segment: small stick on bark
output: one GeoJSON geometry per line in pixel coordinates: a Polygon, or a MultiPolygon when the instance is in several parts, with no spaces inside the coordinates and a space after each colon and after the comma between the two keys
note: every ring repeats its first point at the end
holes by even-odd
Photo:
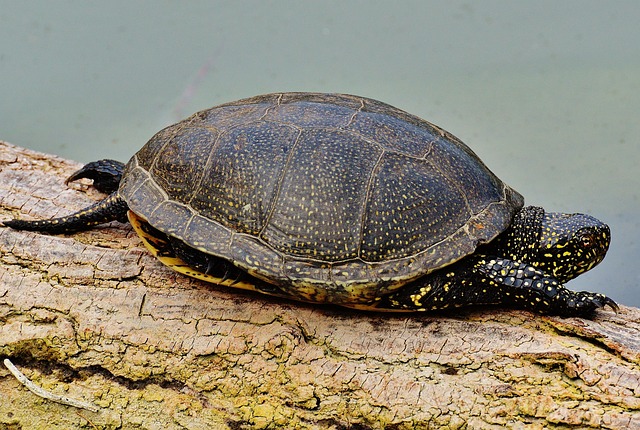
{"type": "Polygon", "coordinates": [[[5,359],[4,364],[8,369],[16,378],[20,382],[29,390],[38,396],[52,401],[70,406],[95,412],[99,411],[98,407],[90,403],[70,398],[52,393],[40,387],[27,378],[23,373],[21,373],[9,359],[5,359]]]}

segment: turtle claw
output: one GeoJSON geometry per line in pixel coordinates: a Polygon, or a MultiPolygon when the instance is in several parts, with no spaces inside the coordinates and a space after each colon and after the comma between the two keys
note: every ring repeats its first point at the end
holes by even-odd
{"type": "Polygon", "coordinates": [[[617,303],[608,297],[602,294],[596,293],[592,293],[584,292],[583,294],[587,295],[586,300],[590,300],[592,305],[595,305],[595,308],[604,308],[608,306],[615,312],[617,313],[619,309],[617,303]]]}
{"type": "Polygon", "coordinates": [[[617,303],[603,294],[584,291],[576,293],[575,299],[569,302],[569,307],[572,308],[568,313],[577,316],[587,316],[593,314],[596,309],[604,308],[607,306],[617,313],[619,309],[617,303]]]}
{"type": "Polygon", "coordinates": [[[619,309],[619,307],[616,302],[608,297],[604,296],[604,303],[602,307],[608,306],[616,313],[618,313],[619,309]]]}
{"type": "Polygon", "coordinates": [[[614,312],[618,312],[619,308],[616,302],[604,295],[599,293],[594,293],[586,291],[576,292],[563,288],[559,292],[555,298],[554,303],[548,312],[554,314],[564,317],[574,317],[591,318],[597,309],[601,309],[609,306],[614,312]]]}

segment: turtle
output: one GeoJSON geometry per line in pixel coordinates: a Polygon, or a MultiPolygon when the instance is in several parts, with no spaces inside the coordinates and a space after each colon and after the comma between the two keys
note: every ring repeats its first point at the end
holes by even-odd
{"type": "Polygon", "coordinates": [[[524,197],[499,179],[463,141],[436,125],[383,102],[353,95],[297,92],[260,95],[206,109],[158,132],[126,164],[109,159],[88,163],[66,181],[88,178],[108,197],[72,215],[48,220],[10,220],[3,223],[12,228],[58,234],[88,229],[108,221],[129,221],[149,251],[165,264],[182,274],[221,285],[245,289],[305,302],[334,304],[351,308],[376,311],[436,311],[467,306],[496,306],[525,309],[540,313],[589,318],[606,305],[617,311],[618,305],[604,294],[568,290],[563,284],[601,263],[609,247],[610,227],[590,215],[549,212],[538,206],[524,206],[524,197]]]}

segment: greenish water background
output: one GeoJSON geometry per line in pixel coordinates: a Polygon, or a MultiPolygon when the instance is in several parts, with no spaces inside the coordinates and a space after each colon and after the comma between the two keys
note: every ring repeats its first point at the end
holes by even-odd
{"type": "Polygon", "coordinates": [[[524,194],[529,204],[543,205],[547,210],[589,213],[611,224],[614,239],[608,256],[599,267],[570,283],[571,288],[605,292],[623,304],[640,306],[639,160],[640,154],[640,5],[635,1],[474,1],[206,1],[117,1],[105,2],[49,1],[0,1],[0,140],[85,162],[104,157],[126,160],[159,129],[193,112],[220,103],[267,92],[290,91],[346,92],[382,100],[443,126],[471,146],[499,177],[524,194]]]}

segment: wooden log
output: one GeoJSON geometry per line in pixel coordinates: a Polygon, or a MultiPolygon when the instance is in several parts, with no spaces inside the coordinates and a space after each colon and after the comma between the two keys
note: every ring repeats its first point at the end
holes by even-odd
{"type": "MultiPolygon", "coordinates": [[[[257,428],[346,429],[514,428],[640,428],[640,309],[622,306],[618,314],[600,310],[594,320],[541,316],[518,310],[475,309],[435,314],[378,314],[290,302],[211,285],[176,274],[151,257],[128,225],[114,222],[88,232],[57,236],[16,231],[0,226],[0,358],[8,358],[38,385],[54,393],[96,404],[101,409],[94,413],[47,401],[27,390],[5,369],[0,367],[0,428],[75,428],[250,429],[257,428]]],[[[0,142],[0,221],[15,217],[48,218],[67,214],[103,197],[86,183],[64,186],[64,179],[80,165],[0,142]]]]}

